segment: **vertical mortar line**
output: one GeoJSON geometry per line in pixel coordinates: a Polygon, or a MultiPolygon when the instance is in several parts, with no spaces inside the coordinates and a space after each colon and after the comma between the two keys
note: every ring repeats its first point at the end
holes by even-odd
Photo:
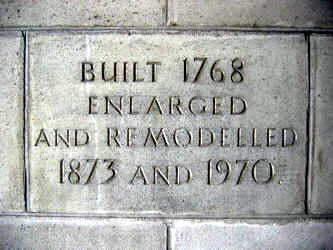
{"type": "Polygon", "coordinates": [[[23,137],[24,149],[23,153],[24,157],[24,161],[25,181],[25,211],[28,212],[30,211],[30,192],[29,188],[30,180],[29,163],[28,150],[28,89],[29,74],[28,47],[28,31],[27,31],[22,32],[22,33],[24,37],[24,70],[23,103],[23,127],[24,135],[23,137]]]}
{"type": "Polygon", "coordinates": [[[168,18],[169,12],[169,8],[168,10],[169,6],[169,0],[165,0],[165,16],[166,14],[165,21],[165,25],[163,26],[168,26],[169,16],[168,18]]]}
{"type": "Polygon", "coordinates": [[[311,49],[310,38],[310,34],[309,32],[304,34],[307,42],[307,68],[308,88],[308,92],[307,120],[306,118],[307,124],[306,128],[307,140],[307,148],[306,153],[307,151],[306,160],[305,185],[306,190],[305,191],[305,214],[308,215],[309,213],[309,206],[311,191],[310,189],[311,185],[311,180],[312,152],[312,147],[313,137],[312,128],[313,126],[312,121],[313,123],[312,114],[313,116],[312,107],[313,107],[312,102],[313,101],[311,87],[311,49]]]}
{"type": "Polygon", "coordinates": [[[167,21],[166,26],[174,26],[175,22],[175,5],[174,0],[166,0],[167,2],[167,21]]]}
{"type": "Polygon", "coordinates": [[[171,227],[170,223],[167,223],[166,226],[166,250],[172,250],[171,233],[171,227]]]}

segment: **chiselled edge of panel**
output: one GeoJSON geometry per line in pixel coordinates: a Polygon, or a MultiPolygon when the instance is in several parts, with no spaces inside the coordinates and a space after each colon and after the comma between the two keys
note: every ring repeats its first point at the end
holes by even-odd
{"type": "Polygon", "coordinates": [[[66,27],[60,26],[7,26],[5,27],[0,27],[0,32],[3,31],[134,31],[134,30],[143,32],[146,31],[163,31],[167,32],[180,31],[191,31],[195,32],[204,31],[214,31],[237,32],[259,32],[282,33],[302,33],[306,32],[327,33],[333,33],[333,28],[305,27],[269,27],[271,26],[263,27],[235,27],[213,26],[188,26],[184,27],[180,26],[158,26],[154,27],[138,26],[116,26],[112,27],[108,26],[64,26],[66,27]]]}
{"type": "MultiPolygon", "coordinates": [[[[29,30],[29,36],[28,43],[35,37],[41,35],[107,35],[117,34],[124,35],[176,35],[210,36],[217,37],[221,37],[224,35],[244,36],[249,35],[267,36],[286,37],[290,36],[299,37],[304,37],[304,31],[296,31],[284,30],[280,31],[272,30],[245,30],[203,29],[148,29],[126,28],[120,29],[43,29],[29,30]]],[[[333,35],[333,28],[332,33],[333,35]]]]}
{"type": "Polygon", "coordinates": [[[163,215],[143,216],[135,214],[130,215],[128,214],[93,214],[71,213],[43,213],[21,212],[9,212],[7,213],[0,213],[0,221],[4,218],[10,217],[15,218],[41,218],[39,219],[48,218],[64,218],[62,219],[70,218],[74,219],[76,218],[90,220],[96,220],[100,219],[113,220],[124,219],[130,221],[150,221],[163,222],[164,225],[172,227],[174,223],[179,221],[184,222],[194,222],[211,223],[209,222],[217,223],[229,222],[231,223],[238,222],[251,223],[249,224],[257,223],[268,224],[272,223],[283,224],[296,222],[321,221],[325,222],[325,221],[333,223],[333,215],[301,215],[295,216],[289,215],[279,215],[251,216],[236,217],[226,216],[222,217],[212,216],[201,216],[197,215],[191,216],[182,215],[177,216],[163,215]]]}
{"type": "Polygon", "coordinates": [[[313,184],[313,178],[315,170],[313,167],[314,164],[315,148],[316,139],[315,141],[316,132],[315,134],[316,124],[316,114],[315,110],[316,106],[316,76],[317,60],[318,54],[316,50],[316,43],[318,38],[324,38],[333,37],[333,33],[311,33],[309,40],[309,58],[310,56],[309,64],[310,74],[309,78],[310,92],[309,99],[310,97],[310,103],[309,107],[310,111],[309,119],[310,117],[309,126],[310,131],[309,152],[309,160],[308,165],[309,165],[308,188],[308,211],[310,216],[333,216],[333,210],[329,212],[318,211],[313,209],[311,205],[313,201],[312,196],[314,182],[313,184]]]}
{"type": "Polygon", "coordinates": [[[133,213],[127,213],[123,212],[115,213],[68,213],[61,212],[57,213],[45,212],[8,212],[6,213],[0,213],[0,218],[4,216],[23,216],[46,217],[63,217],[74,218],[78,217],[89,218],[115,218],[151,220],[206,220],[210,221],[229,220],[262,220],[266,221],[275,220],[299,220],[314,219],[312,220],[324,219],[333,220],[333,215],[326,214],[322,215],[312,214],[307,215],[305,214],[274,214],[252,215],[225,215],[221,216],[200,214],[171,214],[133,213]]]}
{"type": "Polygon", "coordinates": [[[29,46],[28,42],[29,38],[29,32],[23,30],[22,34],[24,39],[24,85],[23,90],[24,94],[23,99],[24,105],[23,109],[24,123],[23,131],[24,135],[24,160],[25,182],[25,210],[26,212],[30,211],[30,181],[29,158],[29,122],[29,98],[30,94],[29,87],[29,46]]]}

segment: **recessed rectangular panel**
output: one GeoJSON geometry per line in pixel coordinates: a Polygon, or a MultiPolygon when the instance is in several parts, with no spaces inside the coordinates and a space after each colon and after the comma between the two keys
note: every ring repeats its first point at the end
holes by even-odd
{"type": "Polygon", "coordinates": [[[154,33],[136,34],[60,32],[36,32],[30,36],[30,52],[29,151],[31,182],[31,210],[35,212],[69,212],[220,216],[231,215],[298,214],[303,212],[305,192],[306,143],[307,71],[306,41],[302,35],[270,35],[218,33],[178,34],[154,33]]]}

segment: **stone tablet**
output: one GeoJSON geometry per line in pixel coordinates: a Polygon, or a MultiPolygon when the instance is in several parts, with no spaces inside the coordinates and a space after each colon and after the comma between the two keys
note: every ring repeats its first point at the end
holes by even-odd
{"type": "Polygon", "coordinates": [[[297,27],[301,28],[310,27],[333,28],[333,6],[332,1],[328,0],[263,0],[223,0],[211,0],[207,1],[199,0],[169,0],[169,9],[168,13],[170,25],[193,26],[200,26],[205,25],[231,27],[249,27],[253,28],[264,27],[297,27]]]}
{"type": "Polygon", "coordinates": [[[307,61],[307,44],[303,35],[281,34],[182,33],[172,34],[165,33],[125,34],[94,32],[33,32],[29,38],[30,59],[29,146],[30,178],[31,182],[30,198],[31,212],[66,212],[127,214],[220,216],[235,215],[300,214],[304,212],[306,155],[307,61]]]}
{"type": "Polygon", "coordinates": [[[333,176],[333,160],[332,156],[333,150],[333,108],[333,74],[332,70],[333,58],[333,36],[319,35],[315,35],[311,37],[311,79],[313,98],[313,110],[314,114],[313,129],[313,150],[312,173],[312,190],[310,206],[312,213],[327,214],[333,214],[333,184],[332,180],[333,176]]]}
{"type": "Polygon", "coordinates": [[[0,193],[0,212],[19,212],[24,211],[24,181],[23,146],[23,83],[23,38],[21,34],[17,32],[0,32],[0,59],[4,62],[0,69],[0,99],[1,103],[0,108],[0,124],[1,128],[0,133],[1,142],[0,157],[1,174],[0,181],[1,186],[0,193]]]}

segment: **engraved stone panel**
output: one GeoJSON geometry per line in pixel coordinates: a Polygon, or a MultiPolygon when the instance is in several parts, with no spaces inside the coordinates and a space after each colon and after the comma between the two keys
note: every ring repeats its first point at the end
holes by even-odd
{"type": "Polygon", "coordinates": [[[14,1],[0,0],[1,7],[0,12],[0,26],[4,27],[13,26],[103,26],[159,26],[164,24],[166,19],[165,0],[131,0],[127,1],[115,0],[110,1],[108,0],[93,1],[83,0],[73,0],[69,1],[57,0],[48,0],[30,1],[26,0],[20,1],[14,1]]]}
{"type": "Polygon", "coordinates": [[[23,154],[23,39],[20,33],[16,32],[0,32],[0,57],[3,62],[0,68],[0,82],[1,86],[0,91],[0,128],[1,147],[0,154],[1,175],[0,180],[1,187],[0,192],[0,212],[24,211],[24,177],[23,154]]]}
{"type": "Polygon", "coordinates": [[[314,136],[314,140],[312,170],[312,183],[311,187],[312,191],[311,198],[311,212],[316,213],[329,214],[333,214],[333,185],[332,181],[333,175],[333,159],[332,155],[333,151],[333,107],[333,75],[332,71],[333,57],[333,36],[317,35],[313,35],[311,38],[311,81],[313,97],[314,102],[313,103],[314,120],[313,124],[314,128],[313,132],[314,136]]]}
{"type": "Polygon", "coordinates": [[[190,0],[186,1],[178,0],[171,0],[169,3],[169,9],[168,13],[169,19],[169,24],[174,25],[188,25],[190,26],[209,25],[217,26],[246,27],[312,27],[316,28],[320,27],[333,28],[333,5],[332,1],[326,0],[305,0],[301,1],[295,0],[245,0],[227,0],[223,1],[219,0],[211,0],[207,1],[197,0],[190,0]]]}
{"type": "Polygon", "coordinates": [[[272,249],[276,250],[291,249],[332,249],[333,245],[333,225],[332,221],[286,221],[282,220],[278,221],[262,221],[258,220],[252,221],[236,221],[226,220],[223,222],[210,222],[178,221],[172,226],[171,233],[171,249],[177,250],[184,249],[199,250],[210,249],[272,249]]]}
{"type": "Polygon", "coordinates": [[[162,223],[147,221],[138,221],[123,219],[101,219],[71,218],[55,217],[51,218],[43,217],[9,217],[7,216],[0,219],[0,248],[3,249],[115,249],[134,249],[138,250],[155,249],[166,249],[166,228],[162,223]]]}
{"type": "Polygon", "coordinates": [[[68,212],[214,216],[272,214],[301,214],[304,208],[306,154],[307,60],[306,42],[303,35],[282,34],[202,33],[181,33],[173,34],[148,32],[144,34],[95,32],[34,32],[29,39],[30,48],[29,153],[31,188],[30,192],[31,210],[35,212],[68,212]]]}

